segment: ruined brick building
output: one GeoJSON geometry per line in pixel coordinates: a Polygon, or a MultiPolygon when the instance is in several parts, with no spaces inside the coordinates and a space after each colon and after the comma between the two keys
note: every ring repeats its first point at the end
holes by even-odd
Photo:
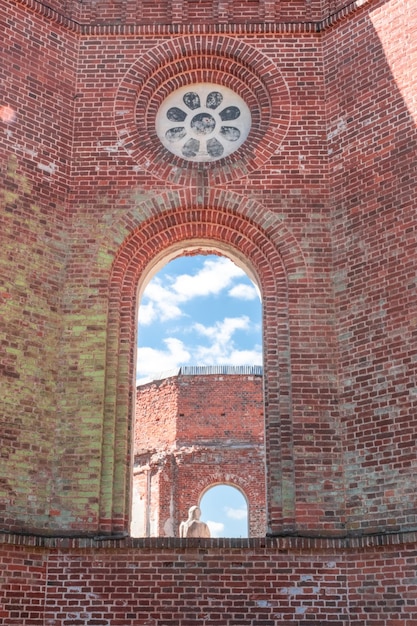
{"type": "Polygon", "coordinates": [[[137,387],[133,467],[131,536],[177,536],[180,521],[186,519],[189,507],[200,503],[203,494],[215,485],[232,485],[244,495],[248,509],[248,533],[250,537],[265,536],[265,458],[262,367],[201,366],[180,368],[177,372],[137,387]]]}
{"type": "Polygon", "coordinates": [[[1,80],[0,334],[1,419],[0,512],[0,623],[8,625],[223,626],[321,625],[414,626],[417,622],[416,370],[417,366],[416,187],[417,0],[47,0],[0,0],[1,80]],[[156,270],[173,258],[198,253],[223,254],[238,263],[256,282],[262,296],[266,512],[264,534],[253,538],[188,540],[176,537],[130,538],[133,468],[137,313],[142,291],[156,270]]]}

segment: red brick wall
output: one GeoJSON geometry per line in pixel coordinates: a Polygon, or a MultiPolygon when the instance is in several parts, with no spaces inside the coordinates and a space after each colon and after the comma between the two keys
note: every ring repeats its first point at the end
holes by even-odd
{"type": "Polygon", "coordinates": [[[189,626],[197,621],[256,626],[280,623],[364,626],[413,626],[416,622],[416,497],[416,215],[416,1],[376,0],[351,5],[330,19],[340,2],[259,2],[259,14],[253,2],[170,2],[51,2],[57,13],[35,0],[12,0],[0,3],[1,85],[0,336],[1,412],[0,528],[59,535],[127,532],[129,522],[138,293],[160,263],[190,247],[226,254],[243,263],[259,283],[263,301],[267,508],[268,532],[299,537],[187,545],[167,537],[133,544],[127,541],[59,540],[1,536],[0,619],[8,625],[105,623],[189,626]],[[248,142],[226,162],[199,168],[168,157],[155,139],[154,118],[159,103],[175,86],[211,79],[233,88],[248,101],[254,117],[248,142]],[[302,538],[310,533],[327,539],[302,538]]]}
{"type": "Polygon", "coordinates": [[[341,426],[345,435],[344,462],[346,497],[346,517],[349,528],[374,529],[395,524],[415,525],[417,518],[417,505],[414,486],[415,433],[413,416],[417,408],[417,396],[414,391],[417,374],[416,318],[417,302],[416,275],[415,169],[417,140],[415,124],[416,114],[416,75],[410,68],[416,53],[415,42],[409,56],[404,56],[401,44],[408,29],[415,20],[410,7],[394,2],[384,3],[325,35],[325,71],[327,78],[328,126],[334,224],[334,273],[337,302],[341,426]]]}
{"type": "Polygon", "coordinates": [[[220,374],[190,376],[182,376],[179,381],[179,391],[180,401],[177,440],[184,445],[195,442],[210,442],[217,439],[221,443],[244,442],[248,443],[263,444],[264,438],[264,424],[262,376],[246,375],[220,374]]]}
{"type": "MultiPolygon", "coordinates": [[[[135,159],[129,159],[124,151],[113,144],[117,154],[100,146],[100,159],[94,148],[100,144],[100,135],[92,123],[102,111],[98,103],[82,113],[88,117],[89,138],[83,137],[77,168],[79,188],[87,195],[102,187],[104,195],[100,205],[90,209],[89,218],[96,212],[98,223],[118,205],[109,235],[122,237],[131,231],[114,264],[110,300],[109,323],[111,328],[122,328],[121,334],[112,333],[108,343],[109,368],[114,367],[114,354],[118,355],[120,382],[132,379],[135,354],[126,339],[134,336],[136,329],[132,309],[122,305],[122,300],[135,303],[137,286],[159,257],[172,247],[184,246],[184,241],[204,241],[213,248],[239,258],[245,257],[252,273],[258,278],[264,298],[267,421],[268,425],[267,460],[269,490],[275,494],[270,511],[271,524],[276,528],[295,527],[295,509],[293,437],[292,413],[295,409],[301,421],[308,405],[312,416],[319,413],[324,425],[314,431],[318,450],[325,450],[326,460],[320,467],[320,480],[327,479],[327,490],[325,496],[319,482],[315,488],[308,484],[301,466],[298,487],[300,493],[299,520],[302,525],[340,526],[339,514],[331,520],[328,511],[341,511],[343,494],[340,469],[340,441],[332,435],[337,415],[332,408],[336,405],[335,362],[329,358],[329,348],[334,340],[332,325],[332,286],[328,281],[331,253],[326,209],[326,153],[322,143],[324,118],[320,47],[320,40],[315,36],[302,38],[294,71],[292,38],[260,38],[257,51],[244,41],[224,38],[225,55],[254,56],[253,83],[258,86],[256,74],[262,73],[274,96],[274,117],[256,121],[261,147],[254,146],[250,168],[261,167],[248,177],[234,181],[239,163],[229,169],[213,168],[207,172],[213,186],[199,190],[195,170],[166,162],[158,152],[153,153],[146,129],[139,137],[130,116],[121,128],[127,135],[135,159]],[[290,383],[289,314],[291,318],[295,374],[302,376],[295,395],[291,395],[290,383]],[[302,247],[310,245],[310,239],[317,242],[319,251],[307,273],[302,247]],[[160,179],[171,175],[180,176],[181,188],[174,187],[167,195],[163,190],[165,183],[160,179]],[[320,317],[312,327],[310,323],[311,305],[320,293],[320,317]],[[294,92],[292,106],[295,124],[288,126],[287,83],[294,92]],[[110,166],[113,180],[136,191],[117,199],[117,189],[108,176],[110,166]],[[270,53],[273,61],[285,67],[285,78],[262,52],[270,49],[273,41],[275,50],[270,53]],[[260,166],[271,151],[278,150],[281,141],[281,149],[265,166],[260,166]],[[143,229],[132,230],[132,224],[148,217],[143,229]],[[304,217],[306,205],[312,207],[308,226],[304,217]],[[279,211],[285,207],[287,218],[282,222],[279,211]],[[215,185],[217,176],[227,178],[222,184],[215,185]],[[299,132],[304,139],[300,155],[299,132]],[[304,513],[301,501],[308,499],[304,513]],[[157,206],[161,203],[163,210],[160,216],[157,206]],[[146,194],[152,182],[152,195],[146,194]],[[148,170],[156,176],[151,180],[148,170]]],[[[165,57],[176,57],[193,44],[193,39],[182,37],[161,44],[135,62],[135,46],[131,40],[124,40],[124,63],[127,71],[118,112],[130,111],[132,85],[144,80],[142,68],[152,68],[152,86],[178,69],[161,65],[165,57]]],[[[95,76],[94,81],[115,82],[111,75],[100,78],[96,60],[97,39],[87,39],[84,46],[82,63],[87,76],[95,76]]],[[[223,62],[217,51],[217,39],[203,38],[204,55],[189,62],[194,65],[211,63],[216,73],[223,62]]],[[[118,398],[120,419],[130,411],[130,398],[126,396],[118,398]]],[[[235,72],[252,83],[252,74],[239,65],[235,72]]],[[[113,119],[103,117],[111,136],[113,119]]],[[[114,407],[109,401],[109,416],[114,407]]]]}
{"type": "Polygon", "coordinates": [[[239,622],[243,626],[257,626],[261,624],[281,624],[335,626],[348,623],[352,626],[414,626],[417,619],[417,595],[415,577],[416,542],[402,543],[396,535],[392,541],[369,540],[344,547],[340,541],[283,539],[277,540],[208,540],[189,542],[180,539],[93,542],[61,540],[45,542],[48,548],[29,540],[3,543],[0,547],[0,560],[3,584],[0,590],[0,620],[9,626],[48,624],[54,626],[83,624],[133,626],[140,624],[163,624],[186,626],[201,620],[226,626],[239,622]]]}
{"type": "Polygon", "coordinates": [[[137,391],[136,406],[132,518],[131,532],[135,536],[178,536],[179,523],[188,517],[188,507],[199,503],[205,491],[216,484],[230,484],[240,489],[247,499],[249,536],[266,536],[265,464],[263,394],[262,375],[205,373],[201,367],[201,373],[179,375],[140,386],[137,391]]]}
{"type": "Polygon", "coordinates": [[[135,456],[144,452],[168,449],[175,443],[177,436],[177,425],[179,409],[178,388],[178,382],[176,378],[169,378],[152,382],[138,387],[136,397],[134,441],[134,452],[135,456]]]}

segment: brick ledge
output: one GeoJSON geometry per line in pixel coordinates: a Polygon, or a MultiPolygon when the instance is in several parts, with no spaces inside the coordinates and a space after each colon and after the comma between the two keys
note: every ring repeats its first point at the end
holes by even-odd
{"type": "Polygon", "coordinates": [[[243,550],[265,550],[265,552],[324,551],[332,550],[345,551],[395,547],[406,544],[417,543],[417,530],[410,530],[401,532],[383,533],[368,535],[348,535],[341,537],[289,536],[242,539],[238,538],[196,539],[187,539],[171,537],[136,538],[118,536],[86,537],[65,537],[10,533],[3,531],[0,535],[0,544],[12,545],[35,548],[61,549],[128,550],[153,550],[198,551],[202,553],[209,551],[217,551],[238,549],[243,550]]]}

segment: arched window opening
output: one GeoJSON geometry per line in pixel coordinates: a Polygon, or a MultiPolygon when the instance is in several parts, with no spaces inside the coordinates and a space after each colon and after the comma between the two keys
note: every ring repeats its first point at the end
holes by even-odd
{"type": "MultiPolygon", "coordinates": [[[[234,475],[240,488],[258,491],[258,518],[255,534],[265,534],[265,473],[261,307],[258,288],[241,267],[215,250],[204,251],[200,247],[197,252],[184,250],[155,274],[143,289],[139,312],[137,378],[131,536],[178,536],[179,523],[186,518],[189,507],[196,505],[210,478],[212,483],[229,483],[227,476],[234,475]]],[[[248,528],[244,533],[240,528],[238,536],[248,536],[248,528]]]]}
{"type": "Polygon", "coordinates": [[[206,522],[209,527],[212,538],[223,537],[244,538],[249,536],[249,526],[248,503],[246,498],[242,492],[235,486],[224,484],[211,487],[206,491],[201,499],[200,508],[202,513],[201,519],[206,522]]]}

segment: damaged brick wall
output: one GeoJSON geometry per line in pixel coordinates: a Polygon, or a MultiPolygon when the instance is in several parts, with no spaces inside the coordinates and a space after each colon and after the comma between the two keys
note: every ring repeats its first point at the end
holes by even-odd
{"type": "Polygon", "coordinates": [[[141,385],[137,390],[136,409],[133,489],[132,532],[133,536],[178,536],[179,521],[187,518],[189,506],[199,503],[204,492],[214,484],[228,484],[237,487],[245,496],[248,506],[249,536],[264,536],[266,532],[265,465],[263,395],[263,380],[258,368],[252,368],[254,373],[243,374],[231,366],[224,375],[208,367],[196,367],[194,372],[186,374],[181,371],[178,375],[141,385]]]}

